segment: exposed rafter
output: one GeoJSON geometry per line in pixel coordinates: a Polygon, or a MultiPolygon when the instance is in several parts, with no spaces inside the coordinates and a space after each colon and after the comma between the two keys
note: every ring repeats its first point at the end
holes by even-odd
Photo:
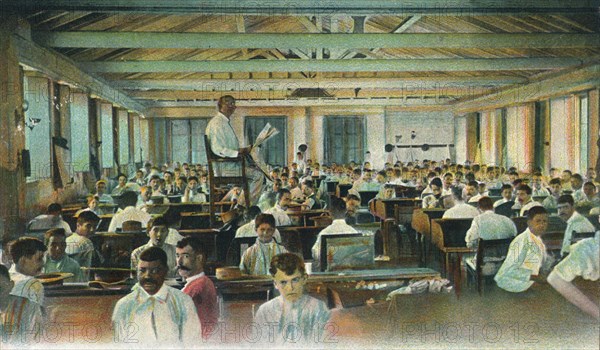
{"type": "Polygon", "coordinates": [[[527,34],[457,34],[453,33],[439,34],[372,34],[359,33],[355,34],[295,34],[287,33],[265,34],[229,33],[169,33],[147,32],[101,32],[82,31],[78,32],[33,32],[33,39],[44,46],[55,47],[118,48],[162,48],[185,49],[243,49],[247,48],[282,49],[294,49],[308,46],[319,49],[325,48],[348,49],[381,48],[490,48],[494,49],[511,48],[600,48],[600,36],[596,34],[570,34],[566,33],[554,34],[545,33],[527,34]]]}
{"type": "Polygon", "coordinates": [[[18,52],[19,62],[39,71],[57,81],[61,81],[75,86],[84,89],[90,93],[119,105],[127,109],[141,113],[145,113],[145,106],[137,101],[133,100],[125,93],[110,86],[110,84],[100,78],[91,75],[83,71],[73,62],[67,58],[20,37],[13,34],[13,38],[18,52]]]}
{"type": "Polygon", "coordinates": [[[411,89],[421,88],[425,89],[449,87],[488,87],[509,85],[526,83],[526,79],[522,78],[505,76],[469,77],[425,77],[396,79],[365,78],[347,79],[342,78],[317,80],[313,79],[223,79],[171,80],[158,79],[154,80],[124,80],[112,81],[115,87],[128,90],[165,90],[232,91],[270,90],[283,90],[305,88],[316,88],[331,89],[354,88],[411,89]]]}
{"type": "Polygon", "coordinates": [[[512,0],[496,1],[474,0],[470,1],[458,0],[399,1],[379,0],[362,1],[350,0],[306,0],[300,1],[282,0],[261,2],[261,1],[188,0],[168,1],[142,0],[108,0],[104,1],[90,0],[58,0],[41,2],[37,0],[7,0],[1,4],[7,10],[30,11],[38,11],[42,9],[57,11],[72,11],[183,14],[198,12],[209,14],[228,15],[232,14],[255,15],[267,14],[272,15],[312,15],[317,14],[325,16],[341,13],[352,15],[370,15],[385,14],[390,15],[421,14],[432,14],[469,16],[478,15],[498,15],[502,14],[522,16],[532,14],[550,13],[554,14],[569,13],[593,13],[599,6],[598,0],[551,0],[512,0]]]}
{"type": "Polygon", "coordinates": [[[436,71],[498,71],[521,70],[538,70],[559,69],[582,64],[582,60],[574,58],[502,58],[498,59],[392,59],[388,60],[370,59],[338,60],[276,60],[214,61],[138,61],[116,62],[81,62],[81,67],[87,71],[103,73],[119,73],[144,72],[148,73],[171,72],[304,72],[308,71],[317,72],[328,72],[401,71],[407,72],[436,71]]]}

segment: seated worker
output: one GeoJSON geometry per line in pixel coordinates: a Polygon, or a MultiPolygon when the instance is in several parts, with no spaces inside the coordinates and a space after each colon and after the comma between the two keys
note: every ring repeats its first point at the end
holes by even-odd
{"type": "Polygon", "coordinates": [[[110,195],[106,193],[107,187],[107,181],[102,179],[103,180],[98,180],[95,185],[96,191],[95,195],[99,198],[99,202],[101,203],[105,203],[110,204],[114,203],[113,199],[110,195]]]}
{"type": "Polygon", "coordinates": [[[196,237],[185,237],[177,243],[176,250],[177,267],[179,275],[184,279],[186,283],[182,290],[186,294],[192,298],[202,327],[202,337],[206,340],[212,333],[217,324],[219,316],[219,306],[217,300],[217,293],[213,282],[204,274],[204,265],[206,258],[202,241],[196,237]]]}
{"type": "Polygon", "coordinates": [[[304,262],[302,258],[292,253],[286,253],[275,256],[271,261],[269,271],[274,281],[275,288],[279,291],[280,295],[260,306],[254,318],[254,329],[257,336],[259,331],[264,336],[260,337],[260,342],[270,342],[270,346],[286,344],[320,344],[328,335],[326,330],[331,315],[325,303],[306,294],[304,290],[308,277],[306,273],[304,262]],[[270,335],[275,331],[274,337],[265,337],[266,333],[270,335]]]}
{"type": "Polygon", "coordinates": [[[42,331],[43,322],[42,307],[37,303],[25,297],[17,295],[12,293],[15,283],[11,280],[8,269],[5,265],[0,265],[0,338],[3,345],[9,348],[13,345],[28,343],[36,338],[42,331]]]}
{"type": "Polygon", "coordinates": [[[594,237],[582,240],[571,246],[571,252],[567,257],[557,264],[547,278],[549,284],[570,302],[586,313],[600,321],[600,309],[597,303],[579,290],[572,282],[577,276],[587,280],[597,281],[600,277],[600,253],[600,230],[594,237]]]}
{"type": "Polygon", "coordinates": [[[201,343],[201,326],[192,298],[180,290],[167,286],[164,282],[170,269],[166,253],[158,247],[149,247],[139,254],[139,263],[136,267],[138,283],[133,286],[131,293],[119,300],[115,305],[112,316],[112,320],[115,342],[121,342],[134,341],[147,344],[153,347],[172,347],[176,344],[185,343],[196,346],[201,343]],[[136,331],[132,338],[125,337],[133,325],[136,331]]]}
{"type": "Polygon", "coordinates": [[[503,184],[501,188],[501,194],[502,198],[494,202],[493,207],[495,208],[502,204],[512,201],[512,194],[513,190],[512,185],[508,184],[503,184]]]}
{"type": "Polygon", "coordinates": [[[576,173],[571,176],[571,180],[572,194],[573,197],[575,202],[578,202],[582,200],[584,196],[583,189],[584,180],[581,174],[576,173]]]}
{"type": "Polygon", "coordinates": [[[121,202],[124,209],[119,209],[113,216],[109,225],[108,232],[116,232],[122,229],[123,223],[127,221],[137,221],[141,223],[142,227],[146,227],[147,223],[152,219],[151,215],[141,209],[135,207],[137,196],[134,192],[127,192],[123,194],[122,202],[121,202]]]}
{"type": "Polygon", "coordinates": [[[470,181],[469,181],[465,187],[465,191],[466,195],[465,200],[468,203],[477,203],[482,196],[479,192],[478,190],[479,186],[478,182],[474,180],[470,181]]]}
{"type": "Polygon", "coordinates": [[[162,180],[158,174],[153,174],[155,175],[150,176],[150,181],[149,179],[148,185],[151,189],[151,198],[155,204],[168,204],[169,200],[163,192],[162,180]]]}
{"type": "Polygon", "coordinates": [[[291,201],[291,192],[287,189],[280,189],[277,193],[276,198],[276,202],[274,206],[264,211],[264,213],[273,215],[275,219],[276,226],[288,226],[292,224],[292,222],[290,218],[286,212],[291,201]]]}
{"type": "Polygon", "coordinates": [[[578,202],[574,197],[576,204],[583,205],[585,204],[596,207],[600,206],[600,197],[598,197],[597,192],[596,186],[593,182],[589,181],[584,184],[582,190],[582,197],[581,195],[578,202]]]}
{"type": "Polygon", "coordinates": [[[324,235],[330,235],[350,233],[358,233],[358,231],[346,223],[345,217],[346,213],[346,203],[342,200],[333,196],[331,204],[331,213],[333,220],[331,224],[320,231],[312,248],[313,264],[313,268],[316,272],[320,270],[321,237],[324,235]]]}
{"type": "Polygon", "coordinates": [[[12,336],[12,340],[17,343],[26,343],[33,340],[41,332],[44,301],[44,288],[41,282],[34,277],[42,272],[46,247],[40,240],[30,237],[21,237],[9,244],[9,252],[13,259],[14,264],[10,270],[10,278],[14,284],[10,292],[7,310],[4,316],[4,331],[8,336],[12,336]]]}
{"type": "MultiPolygon", "coordinates": [[[[251,206],[248,211],[245,212],[246,220],[250,220],[247,223],[239,227],[236,231],[235,238],[248,237],[257,237],[255,226],[255,219],[257,215],[261,214],[260,208],[257,206],[251,206]]],[[[280,233],[276,227],[273,239],[277,242],[282,242],[280,233]]]]}
{"type": "Polygon", "coordinates": [[[134,249],[131,254],[131,270],[135,269],[139,265],[140,256],[144,250],[151,247],[155,247],[159,248],[165,252],[167,257],[167,278],[174,278],[177,276],[175,248],[173,245],[167,244],[165,243],[169,230],[167,222],[164,217],[158,217],[147,223],[147,233],[149,240],[146,244],[134,249]]]}
{"type": "Polygon", "coordinates": [[[117,186],[115,187],[111,193],[112,196],[120,196],[124,193],[130,191],[135,191],[138,186],[133,187],[135,186],[133,184],[129,184],[127,181],[127,176],[124,174],[120,173],[117,178],[118,182],[117,186]]]}
{"type": "Polygon", "coordinates": [[[87,207],[83,209],[78,210],[75,214],[76,215],[73,216],[78,217],[81,212],[86,211],[90,211],[99,216],[104,214],[104,213],[103,209],[98,206],[99,200],[97,196],[92,194],[86,197],[87,207]]]}
{"type": "MultiPolygon", "coordinates": [[[[100,219],[97,215],[90,211],[84,211],[77,217],[76,231],[71,236],[67,237],[66,242],[67,243],[66,252],[68,256],[72,258],[82,267],[91,267],[92,261],[95,251],[94,245],[89,238],[95,234],[95,231],[100,219]]],[[[87,277],[85,273],[83,277],[87,277]]]]}
{"type": "Polygon", "coordinates": [[[517,200],[515,204],[512,208],[521,210],[519,216],[525,216],[530,209],[535,206],[541,206],[543,205],[533,200],[531,196],[532,194],[532,188],[525,184],[522,184],[517,187],[516,198],[517,200]]]}
{"type": "MultiPolygon", "coordinates": [[[[517,234],[517,229],[513,221],[509,217],[494,213],[492,199],[488,197],[483,197],[478,201],[478,206],[481,213],[473,219],[471,226],[467,232],[465,238],[466,246],[472,248],[477,248],[479,239],[486,240],[502,239],[507,238],[514,238],[517,234]]],[[[489,261],[494,259],[485,257],[486,261],[482,269],[483,274],[487,276],[495,274],[500,264],[489,261]]],[[[471,257],[466,257],[464,261],[474,267],[476,266],[476,254],[471,257]]]]}
{"type": "Polygon", "coordinates": [[[577,232],[581,233],[586,232],[594,232],[596,227],[584,216],[575,211],[574,200],[571,195],[563,195],[559,197],[557,206],[559,217],[567,223],[563,240],[561,251],[561,256],[564,256],[570,252],[570,245],[573,232],[577,232]]]}
{"type": "Polygon", "coordinates": [[[68,282],[86,282],[86,281],[79,265],[75,260],[66,255],[65,251],[66,249],[66,237],[64,229],[51,229],[45,233],[45,243],[48,248],[45,261],[43,268],[43,273],[52,273],[57,272],[72,273],[73,277],[68,278],[63,281],[68,282]]]}
{"type": "Polygon", "coordinates": [[[135,174],[135,177],[131,179],[131,182],[135,184],[139,187],[145,186],[147,183],[145,179],[144,171],[140,169],[141,170],[137,170],[135,174]]]}
{"type": "Polygon", "coordinates": [[[492,199],[488,197],[482,197],[478,202],[478,207],[481,213],[473,219],[471,226],[467,232],[465,238],[465,240],[467,247],[476,248],[479,239],[488,240],[501,239],[515,237],[517,234],[517,229],[514,223],[510,218],[494,213],[492,199]]]}
{"type": "Polygon", "coordinates": [[[360,207],[361,201],[361,197],[358,192],[350,189],[347,196],[344,200],[346,205],[346,216],[345,220],[349,225],[356,224],[356,216],[360,207]]]}
{"type": "Polygon", "coordinates": [[[172,191],[171,191],[170,195],[182,195],[184,192],[187,185],[187,178],[184,176],[178,176],[180,177],[176,177],[175,182],[172,187],[172,191]]]}
{"type": "Polygon", "coordinates": [[[273,239],[275,231],[275,218],[270,214],[259,214],[255,219],[255,227],[258,237],[255,244],[248,248],[243,254],[239,266],[242,273],[254,275],[267,275],[268,273],[271,260],[275,255],[287,252],[286,248],[273,239]]]}
{"type": "Polygon", "coordinates": [[[440,178],[436,177],[431,180],[429,185],[433,193],[423,198],[422,204],[422,208],[427,209],[439,208],[443,208],[442,193],[442,182],[440,178]]]}
{"type": "Polygon", "coordinates": [[[556,209],[558,204],[558,199],[561,195],[563,190],[561,182],[559,178],[554,178],[549,181],[549,184],[551,191],[550,195],[545,198],[542,204],[546,209],[556,209]]]}
{"type": "Polygon", "coordinates": [[[47,208],[46,214],[40,215],[36,217],[29,222],[27,226],[28,231],[32,231],[47,230],[53,228],[63,228],[68,236],[72,233],[70,226],[63,220],[61,216],[62,210],[62,206],[57,203],[51,203],[47,208]]]}
{"type": "Polygon", "coordinates": [[[473,218],[477,216],[479,212],[476,208],[466,203],[462,200],[463,196],[463,190],[459,187],[453,187],[451,191],[452,191],[452,197],[444,197],[445,201],[444,206],[447,206],[447,203],[450,202],[450,208],[444,212],[442,218],[473,218]]]}
{"type": "Polygon", "coordinates": [[[302,204],[303,210],[312,210],[321,209],[320,201],[317,197],[314,189],[313,180],[305,180],[302,184],[302,192],[304,196],[304,201],[302,204]]]}
{"type": "Polygon", "coordinates": [[[282,187],[281,184],[282,183],[280,179],[274,179],[271,187],[262,193],[259,198],[257,205],[262,210],[260,211],[266,212],[267,209],[272,208],[276,204],[276,200],[277,194],[282,187]]]}
{"type": "Polygon", "coordinates": [[[299,181],[298,177],[294,176],[290,176],[288,181],[289,183],[288,189],[290,190],[292,200],[296,201],[297,202],[302,202],[304,197],[304,196],[301,189],[299,185],[299,181]]]}
{"type": "Polygon", "coordinates": [[[550,192],[544,187],[542,175],[540,172],[535,172],[532,177],[532,196],[537,197],[546,197],[550,195],[550,192]]]}
{"type": "Polygon", "coordinates": [[[201,191],[198,184],[198,178],[194,176],[188,177],[188,182],[183,195],[181,202],[184,203],[197,203],[206,202],[207,200],[206,194],[201,191]]]}
{"type": "Polygon", "coordinates": [[[510,292],[522,292],[526,290],[536,281],[543,281],[543,277],[538,277],[538,275],[546,273],[545,269],[551,265],[551,259],[547,256],[546,248],[541,238],[548,226],[548,214],[544,207],[536,206],[530,209],[528,213],[527,220],[528,229],[521,233],[511,242],[507,256],[497,273],[494,279],[499,287],[510,292]]]}

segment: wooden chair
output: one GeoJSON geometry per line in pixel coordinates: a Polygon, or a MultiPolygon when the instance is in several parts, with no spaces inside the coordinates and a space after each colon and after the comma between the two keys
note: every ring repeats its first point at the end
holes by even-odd
{"type": "Polygon", "coordinates": [[[474,264],[470,261],[466,261],[466,268],[469,281],[472,277],[476,282],[479,295],[482,295],[483,289],[484,279],[493,278],[502,263],[506,258],[510,244],[514,238],[512,238],[488,240],[479,239],[476,258],[474,264]],[[483,268],[485,263],[494,264],[494,270],[492,274],[484,274],[483,268]]]}
{"type": "Polygon", "coordinates": [[[215,211],[215,202],[219,202],[220,198],[216,198],[216,194],[224,191],[220,186],[231,184],[241,186],[244,192],[245,204],[246,208],[250,208],[250,195],[246,173],[246,160],[244,156],[240,156],[233,158],[228,158],[220,157],[213,153],[207,135],[205,135],[204,138],[208,164],[209,186],[210,190],[209,201],[209,219],[211,227],[214,227],[216,222],[215,211]],[[241,167],[241,176],[216,176],[214,166],[215,162],[217,164],[239,164],[241,167]]]}

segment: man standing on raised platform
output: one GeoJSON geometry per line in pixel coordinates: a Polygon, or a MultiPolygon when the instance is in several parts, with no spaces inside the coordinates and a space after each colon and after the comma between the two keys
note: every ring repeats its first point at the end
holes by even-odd
{"type": "MultiPolygon", "coordinates": [[[[238,139],[230,123],[230,119],[236,108],[235,98],[229,95],[225,95],[220,98],[218,102],[219,113],[209,121],[206,130],[206,135],[208,138],[212,152],[220,157],[233,158],[240,156],[248,156],[252,147],[240,148],[238,139]]],[[[250,200],[250,204],[256,204],[261,193],[262,193],[263,175],[259,169],[250,166],[246,168],[247,180],[249,184],[250,200]]],[[[230,164],[219,164],[215,171],[215,176],[240,176],[241,172],[241,165],[228,163],[230,164]]],[[[238,203],[244,203],[242,200],[238,203]]]]}

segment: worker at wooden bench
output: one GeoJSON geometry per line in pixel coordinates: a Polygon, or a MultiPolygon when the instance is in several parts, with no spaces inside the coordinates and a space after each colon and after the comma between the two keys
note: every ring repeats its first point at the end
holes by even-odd
{"type": "Polygon", "coordinates": [[[251,246],[244,252],[240,262],[240,269],[242,273],[254,275],[268,275],[271,261],[274,256],[283,253],[287,252],[286,248],[274,240],[273,236],[275,232],[275,220],[272,214],[259,214],[255,219],[255,227],[258,237],[255,244],[251,246]]]}
{"type": "Polygon", "coordinates": [[[546,248],[541,238],[548,226],[548,214],[545,208],[541,206],[534,206],[528,211],[527,222],[528,228],[511,242],[507,256],[494,279],[499,287],[510,292],[523,292],[536,282],[544,282],[544,275],[548,273],[552,262],[546,251],[546,248]]]}
{"type": "Polygon", "coordinates": [[[330,312],[324,302],[310,296],[305,293],[304,289],[308,279],[303,259],[299,256],[291,253],[286,253],[275,256],[270,263],[269,272],[273,278],[275,287],[281,295],[260,306],[254,319],[254,333],[252,339],[256,339],[258,343],[274,345],[281,345],[318,344],[326,339],[327,325],[330,319],[330,312]]]}

